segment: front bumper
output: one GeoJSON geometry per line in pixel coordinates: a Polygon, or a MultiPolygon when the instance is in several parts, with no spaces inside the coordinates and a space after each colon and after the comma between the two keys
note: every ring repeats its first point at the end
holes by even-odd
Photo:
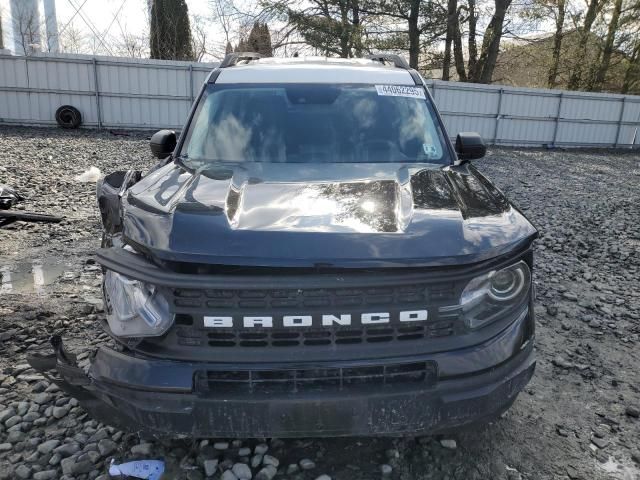
{"type": "Polygon", "coordinates": [[[79,399],[85,408],[98,420],[129,430],[141,431],[155,436],[180,435],[195,437],[284,437],[431,434],[455,429],[472,423],[489,421],[508,409],[533,374],[535,367],[533,337],[523,340],[523,333],[530,319],[526,318],[516,322],[495,338],[483,345],[426,357],[421,360],[437,363],[440,374],[433,383],[415,384],[393,384],[371,387],[320,390],[282,393],[266,392],[247,394],[223,390],[197,391],[195,378],[198,372],[208,368],[221,369],[220,365],[161,360],[119,353],[107,348],[97,350],[88,375],[74,365],[60,345],[57,356],[42,357],[29,360],[40,371],[57,371],[56,382],[69,393],[79,399]],[[442,370],[454,371],[453,365],[477,365],[476,372],[442,377],[442,370]],[[496,362],[489,367],[489,358],[496,362]]]}

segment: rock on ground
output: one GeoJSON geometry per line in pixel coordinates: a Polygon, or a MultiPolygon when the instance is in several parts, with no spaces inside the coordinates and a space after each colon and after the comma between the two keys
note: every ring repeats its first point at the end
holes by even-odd
{"type": "Polygon", "coordinates": [[[390,479],[460,479],[514,478],[550,480],[572,478],[603,480],[612,476],[607,470],[613,464],[621,478],[640,478],[639,358],[640,314],[640,201],[640,154],[633,152],[492,149],[487,158],[472,163],[493,181],[541,230],[536,246],[535,267],[538,366],[534,378],[507,413],[493,423],[456,434],[457,449],[444,448],[440,441],[429,437],[407,438],[260,440],[206,439],[195,447],[189,439],[149,440],[94,421],[77,403],[24,364],[27,352],[47,347],[47,337],[62,331],[67,345],[87,367],[89,354],[98,346],[111,342],[97,324],[104,316],[100,290],[101,272],[91,255],[100,245],[101,228],[95,201],[95,184],[76,182],[73,178],[94,166],[104,173],[127,168],[148,169],[153,163],[145,132],[119,137],[106,131],[8,128],[0,126],[0,182],[11,185],[28,198],[20,209],[65,216],[62,224],[15,224],[0,231],[0,265],[16,271],[12,291],[0,290],[0,479],[105,479],[110,459],[165,458],[174,479],[213,477],[237,478],[230,468],[247,460],[254,479],[271,480],[279,468],[288,479],[313,480],[321,473],[337,479],[366,480],[379,477],[390,468],[390,479]],[[45,285],[33,285],[33,266],[43,268],[45,285]],[[262,464],[268,453],[279,465],[262,464]]]}

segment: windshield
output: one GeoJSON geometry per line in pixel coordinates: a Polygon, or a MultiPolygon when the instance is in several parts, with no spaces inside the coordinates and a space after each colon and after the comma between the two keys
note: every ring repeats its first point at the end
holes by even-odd
{"type": "Polygon", "coordinates": [[[182,161],[193,166],[210,162],[350,163],[410,162],[446,164],[450,163],[445,141],[434,111],[422,87],[381,85],[278,84],[215,84],[207,87],[200,101],[188,131],[181,153],[182,161]]]}

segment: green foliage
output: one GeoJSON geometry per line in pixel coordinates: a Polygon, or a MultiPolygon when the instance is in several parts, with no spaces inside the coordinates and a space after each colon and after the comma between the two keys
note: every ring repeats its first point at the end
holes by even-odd
{"type": "Polygon", "coordinates": [[[265,23],[255,22],[246,41],[246,46],[249,51],[257,53],[267,57],[273,56],[270,32],[267,24],[265,23]]]}
{"type": "MultiPolygon", "coordinates": [[[[273,50],[271,42],[271,38],[268,26],[266,23],[255,22],[247,38],[241,38],[234,50],[236,52],[249,52],[258,53],[266,57],[270,57],[273,56],[273,50]]],[[[227,48],[231,47],[229,44],[227,48]]]]}
{"type": "MultiPolygon", "coordinates": [[[[367,53],[382,52],[400,53],[408,57],[410,65],[426,74],[454,76],[463,81],[510,83],[517,86],[528,86],[634,92],[640,88],[640,0],[529,0],[526,4],[505,0],[308,0],[249,0],[258,2],[260,14],[252,18],[269,19],[271,26],[281,27],[275,36],[278,42],[272,45],[268,26],[262,20],[254,23],[249,34],[243,36],[235,48],[227,42],[226,51],[254,51],[270,57],[276,51],[290,55],[289,45],[301,53],[343,57],[358,57],[367,53]],[[531,32],[546,28],[546,33],[531,37],[531,32]]],[[[168,0],[155,0],[161,4],[172,3],[168,0]]]]}
{"type": "MultiPolygon", "coordinates": [[[[547,72],[552,60],[552,37],[547,37],[530,43],[518,45],[509,45],[504,48],[494,76],[495,81],[504,84],[535,88],[547,88],[547,72]]],[[[590,81],[599,60],[599,46],[600,40],[596,34],[590,34],[587,44],[586,55],[579,59],[577,54],[579,47],[579,33],[575,31],[565,32],[562,46],[556,88],[567,89],[572,74],[578,63],[583,64],[585,72],[584,81],[590,81]]],[[[629,62],[621,52],[616,51],[608,70],[603,87],[603,91],[620,91],[629,62]]]]}
{"type": "Polygon", "coordinates": [[[265,9],[281,17],[286,18],[288,22],[302,38],[304,42],[321,54],[333,56],[350,57],[361,55],[363,50],[363,28],[360,20],[361,10],[358,0],[311,0],[307,5],[296,1],[262,0],[262,5],[265,9]]]}
{"type": "Polygon", "coordinates": [[[194,60],[190,25],[186,0],[154,0],[151,10],[150,33],[150,42],[151,58],[174,60],[194,60]]]}

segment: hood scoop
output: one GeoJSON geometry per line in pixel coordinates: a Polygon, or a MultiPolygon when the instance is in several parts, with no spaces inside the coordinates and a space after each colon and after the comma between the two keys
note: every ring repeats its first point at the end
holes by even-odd
{"type": "Polygon", "coordinates": [[[501,255],[521,242],[529,242],[536,232],[529,222],[509,204],[500,192],[471,167],[453,169],[427,165],[369,164],[248,164],[238,165],[216,165],[190,172],[175,164],[169,164],[148,175],[130,189],[123,208],[123,233],[133,242],[145,246],[158,257],[178,261],[232,265],[251,265],[306,266],[320,264],[370,266],[393,265],[442,265],[461,262],[474,262],[501,255]]]}
{"type": "Polygon", "coordinates": [[[251,184],[244,178],[233,177],[226,199],[226,211],[230,226],[234,229],[261,231],[355,232],[364,233],[393,233],[401,231],[409,222],[405,217],[410,216],[411,208],[411,192],[405,192],[408,202],[404,209],[400,208],[403,187],[395,180],[384,180],[341,182],[303,183],[261,183],[251,184]]]}

